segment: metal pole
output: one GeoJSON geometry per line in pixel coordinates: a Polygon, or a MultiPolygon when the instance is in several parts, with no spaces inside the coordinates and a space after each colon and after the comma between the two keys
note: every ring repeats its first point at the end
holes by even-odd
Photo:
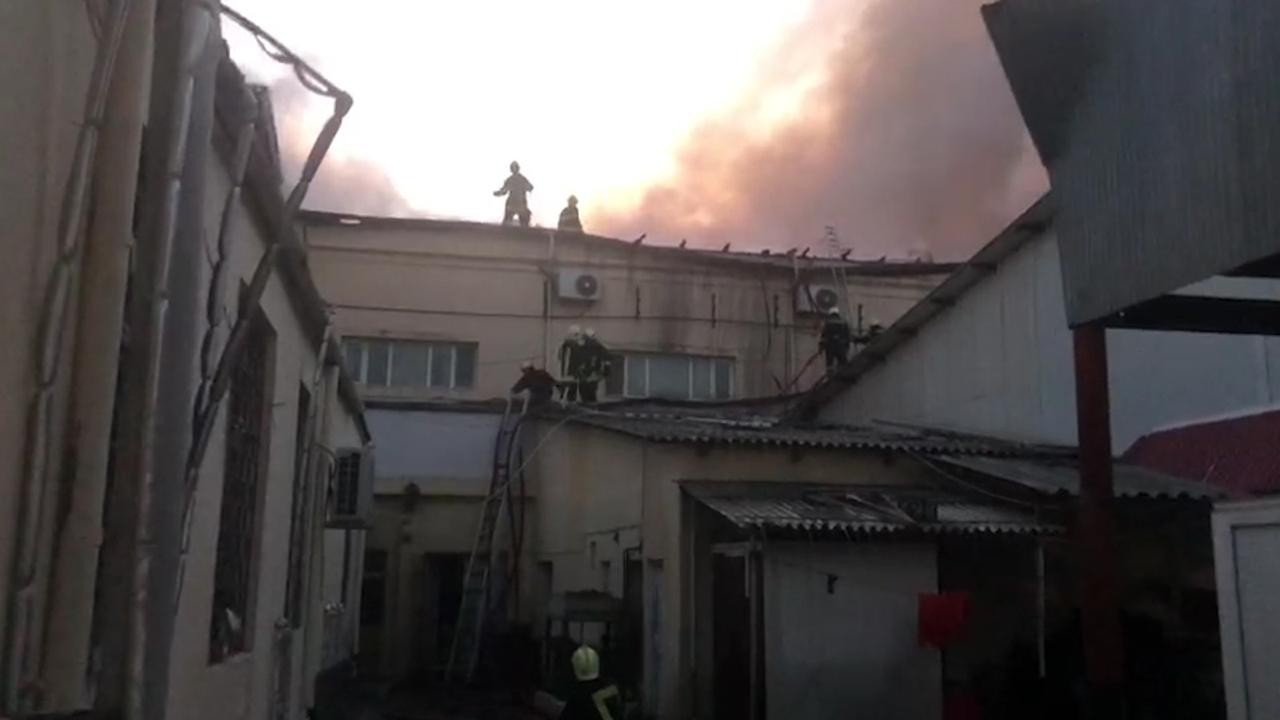
{"type": "Polygon", "coordinates": [[[1043,539],[1037,536],[1036,543],[1037,608],[1037,649],[1039,678],[1043,681],[1047,676],[1046,641],[1046,587],[1045,556],[1043,539]]]}
{"type": "Polygon", "coordinates": [[[1099,326],[1085,326],[1073,330],[1080,474],[1081,480],[1077,534],[1078,554],[1081,571],[1083,647],[1088,687],[1087,717],[1106,720],[1123,717],[1123,646],[1118,607],[1118,587],[1114,531],[1111,433],[1109,419],[1108,374],[1105,329],[1099,326]]]}

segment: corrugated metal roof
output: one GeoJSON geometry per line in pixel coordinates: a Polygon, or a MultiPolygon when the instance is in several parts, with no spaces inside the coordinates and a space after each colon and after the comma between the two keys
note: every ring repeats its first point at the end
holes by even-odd
{"type": "Polygon", "coordinates": [[[878,450],[933,454],[1012,456],[1016,455],[1057,456],[1070,455],[1069,450],[1047,446],[1032,446],[992,439],[916,428],[879,426],[799,426],[782,423],[775,418],[747,417],[728,418],[674,414],[595,411],[574,416],[575,422],[623,433],[654,442],[814,448],[878,450]]]}
{"type": "Polygon", "coordinates": [[[1049,534],[1061,532],[1061,526],[1042,521],[1023,511],[970,501],[923,488],[884,489],[840,488],[783,483],[746,483],[728,484],[709,482],[683,484],[690,494],[739,528],[812,533],[859,534],[919,533],[924,534],[1049,534]]]}
{"type": "MultiPolygon", "coordinates": [[[[1078,495],[1080,482],[1078,468],[1073,460],[1046,458],[1005,458],[952,455],[932,458],[940,462],[1002,479],[1051,495],[1078,495]]],[[[1116,496],[1132,498],[1141,497],[1169,499],[1184,498],[1199,500],[1210,500],[1225,496],[1220,489],[1208,484],[1193,482],[1126,463],[1114,463],[1113,468],[1113,480],[1116,496]]]]}
{"type": "Polygon", "coordinates": [[[1064,2],[1060,0],[1008,0],[987,8],[988,28],[1023,117],[1045,163],[1060,207],[1059,239],[1066,317],[1071,327],[1105,317],[1243,264],[1280,253],[1280,175],[1275,148],[1280,145],[1280,91],[1273,74],[1280,61],[1280,3],[1245,0],[1181,3],[1122,0],[1103,2],[1064,2]]]}

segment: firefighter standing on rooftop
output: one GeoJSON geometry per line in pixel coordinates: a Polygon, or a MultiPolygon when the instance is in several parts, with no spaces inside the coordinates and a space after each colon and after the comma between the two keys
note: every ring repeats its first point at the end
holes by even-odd
{"type": "Polygon", "coordinates": [[[527,194],[533,190],[533,186],[520,172],[519,163],[513,161],[510,165],[511,174],[499,190],[494,191],[494,196],[501,196],[506,195],[506,200],[503,225],[509,225],[513,218],[518,218],[522,227],[529,227],[531,216],[527,201],[527,194]]]}
{"type": "Polygon", "coordinates": [[[558,223],[558,230],[569,232],[583,232],[583,227],[581,223],[577,205],[579,200],[573,195],[569,195],[566,206],[560,213],[558,223]]]}
{"type": "Polygon", "coordinates": [[[559,717],[560,720],[624,720],[624,711],[621,695],[617,686],[607,679],[601,677],[599,656],[593,648],[584,644],[572,653],[571,662],[576,681],[570,691],[565,705],[559,717]]]}
{"type": "Polygon", "coordinates": [[[819,350],[825,354],[826,367],[828,374],[832,373],[847,362],[848,354],[852,340],[851,333],[848,323],[841,317],[838,308],[832,308],[823,324],[819,341],[819,350]]]}

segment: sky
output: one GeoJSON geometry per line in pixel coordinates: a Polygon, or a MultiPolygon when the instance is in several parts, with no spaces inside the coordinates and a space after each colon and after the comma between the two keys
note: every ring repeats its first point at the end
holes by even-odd
{"type": "MultiPolygon", "coordinates": [[[[1045,182],[978,16],[979,0],[594,0],[364,0],[228,0],[356,98],[307,204],[311,208],[377,214],[500,221],[503,201],[492,196],[516,159],[535,188],[529,199],[535,224],[553,225],[568,195],[577,194],[587,230],[628,238],[647,232],[653,242],[750,249],[818,246],[827,224],[835,226],[842,244],[857,256],[966,255],[1043,192],[1045,182]]],[[[253,79],[271,86],[288,172],[295,169],[329,111],[241,32],[225,29],[233,57],[253,79]]]]}

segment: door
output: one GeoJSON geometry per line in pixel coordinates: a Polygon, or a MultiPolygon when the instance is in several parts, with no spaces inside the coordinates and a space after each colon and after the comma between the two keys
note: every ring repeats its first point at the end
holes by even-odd
{"type": "Polygon", "coordinates": [[[1276,600],[1280,591],[1280,500],[1220,504],[1215,510],[1213,517],[1214,549],[1217,578],[1225,692],[1229,720],[1259,720],[1280,718],[1280,647],[1280,605],[1276,600]]]}

